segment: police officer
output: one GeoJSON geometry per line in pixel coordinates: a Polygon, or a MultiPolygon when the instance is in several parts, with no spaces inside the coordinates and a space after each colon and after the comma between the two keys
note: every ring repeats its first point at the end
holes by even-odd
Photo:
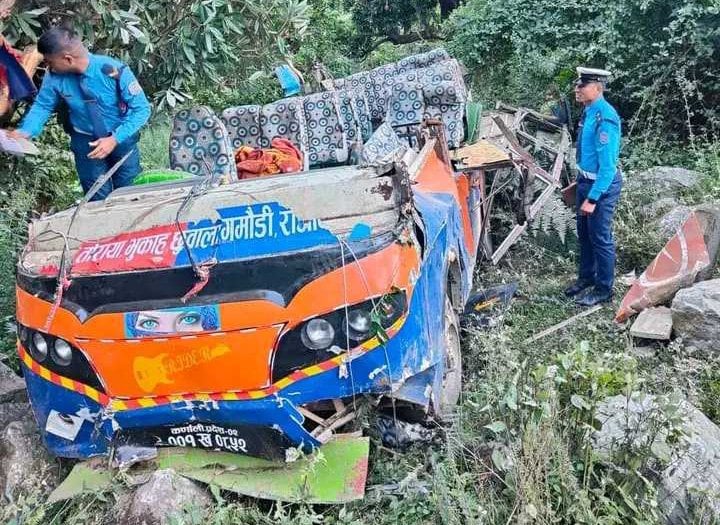
{"type": "Polygon", "coordinates": [[[591,306],[611,299],[614,279],[615,259],[615,245],[612,233],[613,216],[621,191],[622,179],[618,164],[621,135],[621,123],[618,113],[602,96],[611,73],[604,70],[579,67],[575,90],[576,100],[585,106],[578,128],[576,157],[578,170],[576,200],[579,205],[576,218],[580,249],[578,279],[564,291],[567,296],[576,298],[576,303],[583,306],[591,306]]]}
{"type": "Polygon", "coordinates": [[[140,155],[138,147],[139,131],[148,121],[151,111],[150,105],[140,85],[129,68],[113,58],[90,53],[72,30],[58,27],[49,30],[40,37],[37,47],[43,55],[48,68],[35,101],[14,133],[31,139],[39,135],[47,121],[62,102],[66,105],[69,121],[65,127],[70,135],[77,171],[83,190],[87,193],[93,183],[129,152],[132,152],[115,174],[91,199],[102,200],[115,188],[129,185],[140,171],[140,155]]]}

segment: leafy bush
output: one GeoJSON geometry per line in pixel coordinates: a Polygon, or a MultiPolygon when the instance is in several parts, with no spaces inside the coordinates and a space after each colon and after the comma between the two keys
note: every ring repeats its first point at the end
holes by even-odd
{"type": "Polygon", "coordinates": [[[577,65],[606,67],[614,73],[611,96],[619,106],[633,133],[656,135],[663,131],[679,137],[697,135],[716,126],[719,116],[720,86],[718,42],[720,35],[720,7],[715,3],[702,0],[641,2],[630,0],[606,3],[582,3],[548,0],[530,3],[519,0],[470,0],[454,12],[446,28],[451,51],[473,71],[477,90],[486,100],[503,99],[537,106],[543,93],[537,88],[553,81],[567,90],[577,65]]]}
{"type": "Polygon", "coordinates": [[[97,0],[90,2],[78,0],[30,0],[25,9],[14,12],[1,29],[9,41],[21,45],[34,42],[41,30],[53,24],[72,23],[92,49],[118,57],[131,65],[148,91],[161,109],[166,106],[172,107],[190,98],[190,88],[200,81],[210,84],[219,82],[222,77],[242,75],[269,65],[288,52],[288,46],[302,38],[307,26],[307,3],[303,0],[154,0],[150,1],[130,0],[97,0]]]}

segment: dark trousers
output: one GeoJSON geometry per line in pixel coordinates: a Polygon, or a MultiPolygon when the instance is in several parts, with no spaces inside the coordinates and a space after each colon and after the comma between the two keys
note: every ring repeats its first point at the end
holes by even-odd
{"type": "Polygon", "coordinates": [[[577,228],[580,247],[580,255],[578,275],[580,280],[595,285],[595,289],[600,293],[610,293],[613,287],[616,255],[612,227],[614,212],[622,189],[622,176],[618,173],[608,189],[597,202],[595,210],[591,215],[583,215],[580,211],[581,204],[585,201],[594,181],[583,178],[578,179],[576,198],[577,212],[577,228]]]}
{"type": "Polygon", "coordinates": [[[91,136],[73,132],[71,136],[71,149],[74,155],[76,167],[81,185],[86,194],[97,179],[103,175],[129,151],[134,150],[125,162],[114,174],[94,195],[91,200],[103,200],[116,188],[131,185],[136,176],[141,172],[140,159],[138,144],[139,135],[135,135],[117,146],[109,156],[102,160],[90,159],[86,156],[94,149],[88,144],[94,140],[91,136]]]}

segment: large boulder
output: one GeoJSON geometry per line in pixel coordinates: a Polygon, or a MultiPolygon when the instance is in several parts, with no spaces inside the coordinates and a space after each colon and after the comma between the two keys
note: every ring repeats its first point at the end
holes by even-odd
{"type": "Polygon", "coordinates": [[[22,378],[17,375],[8,367],[1,362],[0,363],[0,403],[25,401],[27,398],[25,383],[22,378]]]}
{"type": "Polygon", "coordinates": [[[654,199],[674,197],[686,189],[693,187],[697,184],[701,176],[698,172],[677,167],[659,166],[631,175],[627,181],[627,189],[630,191],[641,191],[646,195],[652,195],[654,199]]]}
{"type": "Polygon", "coordinates": [[[598,406],[597,417],[601,426],[594,436],[594,446],[597,453],[607,461],[612,461],[621,451],[650,449],[655,456],[655,471],[660,505],[669,525],[692,523],[694,512],[709,512],[712,516],[706,523],[714,523],[713,519],[720,520],[720,429],[697,409],[685,401],[675,402],[635,392],[630,398],[621,395],[608,398],[598,406]]]}
{"type": "Polygon", "coordinates": [[[31,492],[42,494],[49,492],[58,484],[61,469],[59,462],[49,455],[43,444],[36,424],[28,405],[23,404],[6,404],[0,405],[0,416],[12,418],[19,416],[8,423],[0,430],[0,501],[4,498],[14,501],[19,495],[31,492]]]}
{"type": "Polygon", "coordinates": [[[684,344],[703,350],[720,352],[720,278],[711,280],[699,282],[690,287],[679,290],[673,299],[671,307],[674,331],[676,335],[682,338],[684,344]]]}
{"type": "Polygon", "coordinates": [[[196,483],[181,476],[171,469],[164,469],[153,472],[148,482],[138,487],[133,497],[123,523],[130,525],[161,525],[170,524],[172,516],[179,518],[185,510],[192,508],[208,509],[211,505],[212,500],[209,494],[196,483]]]}

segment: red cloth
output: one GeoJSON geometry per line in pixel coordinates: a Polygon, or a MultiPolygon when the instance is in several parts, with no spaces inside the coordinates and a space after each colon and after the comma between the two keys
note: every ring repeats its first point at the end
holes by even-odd
{"type": "Polygon", "coordinates": [[[271,147],[265,149],[242,146],[235,151],[235,160],[239,179],[253,178],[281,173],[294,173],[303,170],[303,155],[295,145],[287,139],[278,137],[271,140],[271,147]]]}

